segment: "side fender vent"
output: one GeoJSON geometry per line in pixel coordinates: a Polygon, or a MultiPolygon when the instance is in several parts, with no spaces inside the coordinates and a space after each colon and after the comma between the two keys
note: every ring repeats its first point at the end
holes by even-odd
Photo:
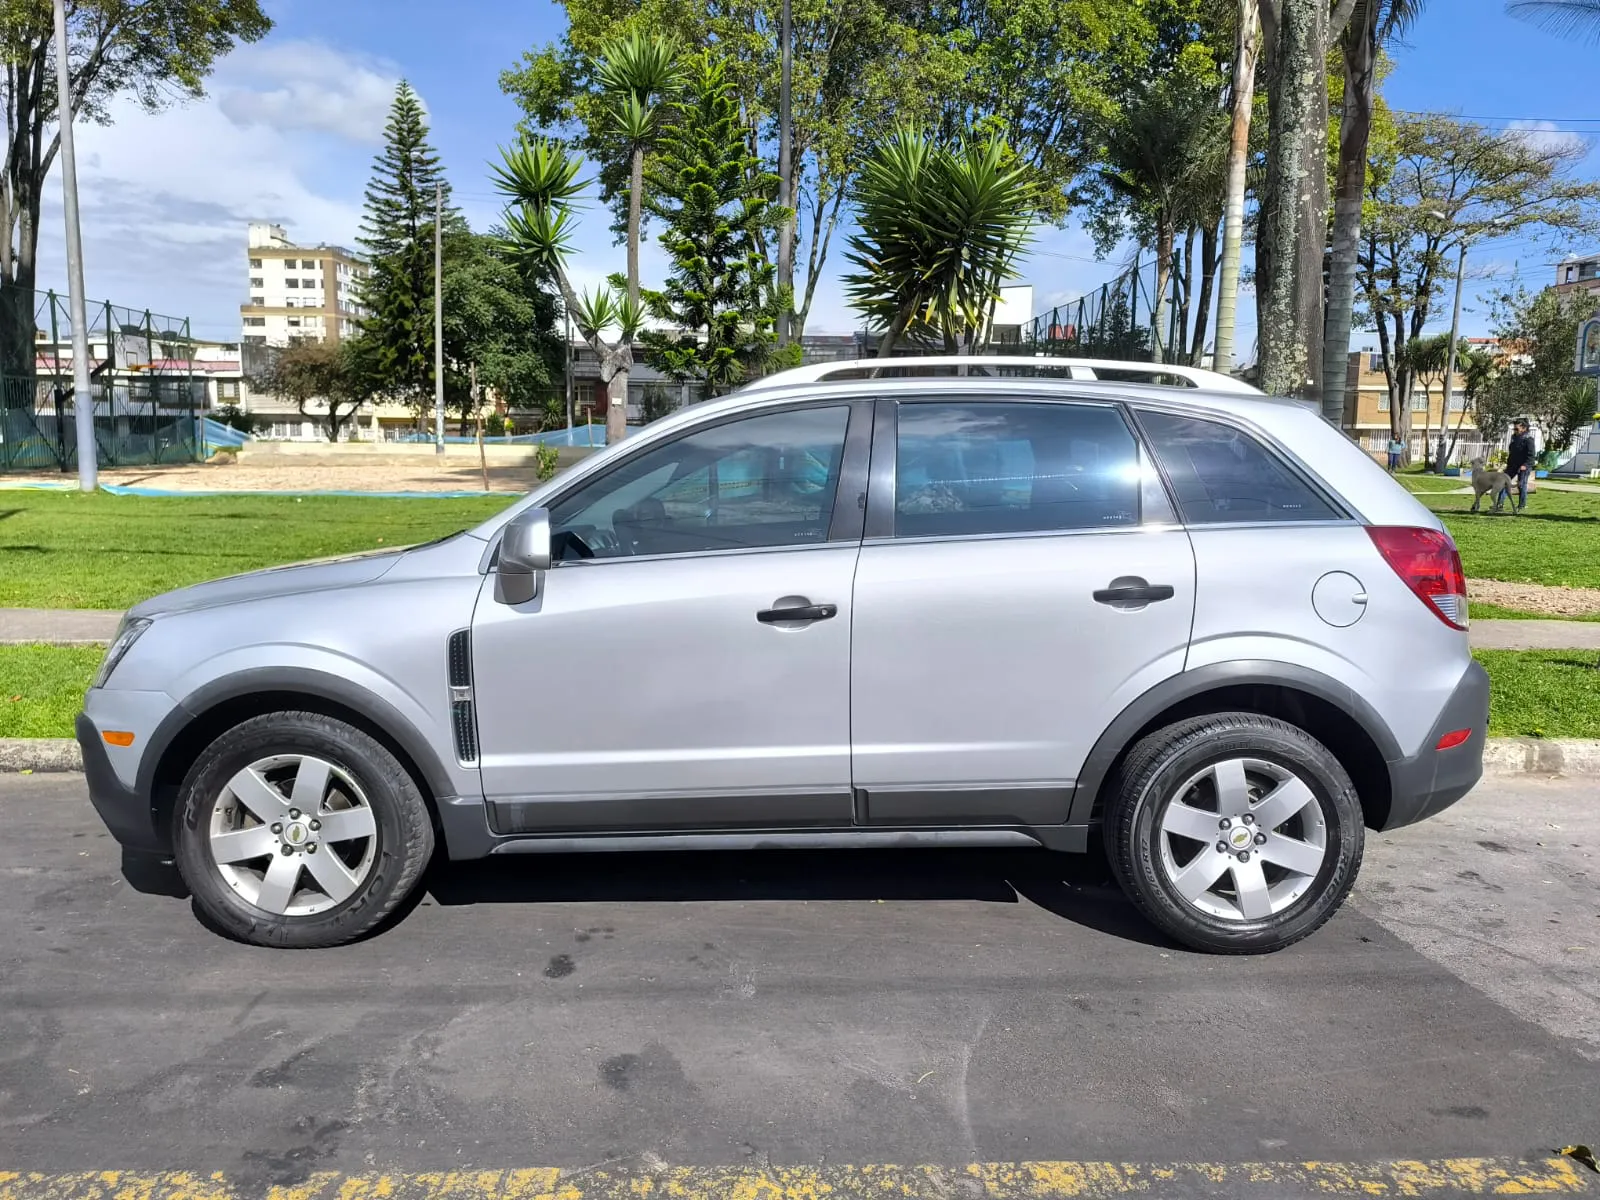
{"type": "Polygon", "coordinates": [[[472,682],[471,637],[469,630],[459,630],[450,635],[447,645],[447,669],[450,697],[452,733],[457,760],[461,765],[476,765],[478,758],[478,750],[472,682]]]}

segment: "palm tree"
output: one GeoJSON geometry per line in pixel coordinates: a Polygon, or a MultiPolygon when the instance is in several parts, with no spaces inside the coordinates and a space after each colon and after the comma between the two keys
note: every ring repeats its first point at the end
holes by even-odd
{"type": "Polygon", "coordinates": [[[1561,37],[1576,40],[1600,41],[1600,0],[1510,0],[1506,7],[1508,14],[1517,18],[1527,20],[1561,37]]]}
{"type": "Polygon", "coordinates": [[[1367,176],[1368,147],[1377,82],[1376,68],[1379,48],[1394,38],[1402,36],[1420,12],[1425,0],[1359,0],[1341,39],[1344,88],[1336,182],[1323,349],[1322,384],[1328,403],[1342,405],[1346,388],[1360,242],[1361,216],[1367,176]]]}
{"type": "Polygon", "coordinates": [[[901,125],[884,142],[863,169],[855,188],[858,233],[850,238],[846,258],[860,269],[843,280],[853,304],[884,331],[878,355],[886,358],[909,329],[915,335],[941,337],[947,350],[978,340],[1013,261],[1027,243],[1038,212],[1033,178],[1002,140],[964,141],[952,148],[940,147],[918,130],[901,125]]]}
{"type": "Polygon", "coordinates": [[[643,306],[631,297],[616,298],[606,285],[579,297],[565,271],[574,219],[571,204],[587,184],[578,180],[579,159],[548,139],[523,137],[517,146],[502,149],[502,162],[492,167],[497,189],[511,201],[504,218],[504,242],[509,252],[535,276],[555,283],[581,334],[594,350],[607,396],[606,437],[609,445],[626,437],[626,409],[633,344],[643,324],[643,306]],[[615,327],[620,332],[616,346],[608,346],[603,339],[604,330],[615,327]]]}
{"type": "Polygon", "coordinates": [[[597,77],[609,100],[608,120],[623,139],[630,157],[630,179],[627,239],[627,277],[628,297],[637,306],[640,302],[639,257],[645,154],[657,131],[660,102],[679,85],[678,47],[670,38],[636,32],[609,42],[602,52],[597,77]]]}
{"type": "Polygon", "coordinates": [[[1192,229],[1191,219],[1202,204],[1208,176],[1214,174],[1218,151],[1227,144],[1227,114],[1219,107],[1217,89],[1207,81],[1174,74],[1158,80],[1126,107],[1104,132],[1106,168],[1099,172],[1103,183],[1152,227],[1157,266],[1152,354],[1159,362],[1167,356],[1163,341],[1176,235],[1181,224],[1192,229]]]}

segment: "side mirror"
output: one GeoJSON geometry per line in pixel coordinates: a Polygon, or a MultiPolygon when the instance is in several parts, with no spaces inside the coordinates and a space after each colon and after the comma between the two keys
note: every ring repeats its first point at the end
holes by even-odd
{"type": "Polygon", "coordinates": [[[552,559],[550,517],[547,508],[532,508],[522,513],[506,525],[502,533],[497,566],[496,597],[500,602],[514,605],[528,602],[538,595],[540,575],[551,567],[552,559]]]}

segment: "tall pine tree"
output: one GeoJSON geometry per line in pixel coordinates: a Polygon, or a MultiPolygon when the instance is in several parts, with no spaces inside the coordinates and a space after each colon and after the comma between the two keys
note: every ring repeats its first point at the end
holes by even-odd
{"type": "Polygon", "coordinates": [[[370,260],[370,272],[362,292],[369,315],[362,324],[365,358],[381,380],[385,391],[416,406],[421,413],[433,403],[433,250],[436,186],[443,186],[445,235],[465,226],[450,202],[450,189],[428,137],[428,127],[420,101],[408,82],[400,81],[386,127],[384,147],[374,161],[373,172],[365,194],[365,208],[359,241],[370,260]]]}
{"type": "Polygon", "coordinates": [[[765,370],[772,357],[779,298],[774,293],[774,267],[760,250],[759,232],[775,229],[784,213],[772,203],[778,181],[750,151],[736,92],[724,62],[704,52],[689,59],[651,165],[653,188],[648,205],[664,226],[659,241],[672,259],[672,270],[662,290],[647,294],[652,313],[688,335],[644,334],[648,362],[676,378],[698,380],[717,393],[765,370]]]}

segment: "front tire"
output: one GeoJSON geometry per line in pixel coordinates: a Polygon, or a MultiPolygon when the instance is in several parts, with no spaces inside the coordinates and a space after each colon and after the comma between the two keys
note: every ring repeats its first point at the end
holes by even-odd
{"type": "Polygon", "coordinates": [[[1215,953],[1262,953],[1283,948],[1315,931],[1338,910],[1354,883],[1363,853],[1364,829],[1360,802],[1347,773],[1328,749],[1302,729],[1258,714],[1238,712],[1192,718],[1153,732],[1133,747],[1116,779],[1104,820],[1110,864],[1125,892],[1152,922],[1184,946],[1215,953]]]}
{"type": "Polygon", "coordinates": [[[412,776],[386,747],[362,730],[331,717],[315,713],[281,712],[250,718],[219,736],[193,764],[180,790],[175,834],[176,862],[202,916],[222,933],[261,946],[309,948],[345,944],[376,929],[414,890],[434,850],[433,827],[426,804],[412,776]]]}

